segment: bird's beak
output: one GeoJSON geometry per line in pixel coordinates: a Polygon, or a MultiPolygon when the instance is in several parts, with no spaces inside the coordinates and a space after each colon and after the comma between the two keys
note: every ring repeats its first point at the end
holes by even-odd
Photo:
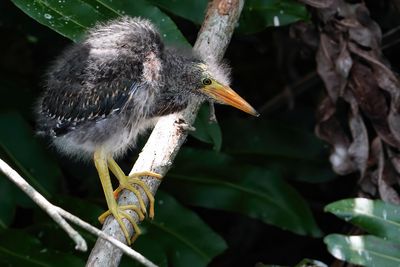
{"type": "Polygon", "coordinates": [[[259,116],[260,114],[248,103],[234,91],[228,86],[225,86],[213,80],[212,84],[206,86],[201,89],[200,88],[201,92],[215,100],[215,101],[220,103],[229,105],[241,110],[254,116],[259,116]]]}

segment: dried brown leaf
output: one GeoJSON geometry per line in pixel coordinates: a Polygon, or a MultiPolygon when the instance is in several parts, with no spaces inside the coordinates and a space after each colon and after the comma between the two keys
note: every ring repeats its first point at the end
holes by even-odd
{"type": "Polygon", "coordinates": [[[355,99],[353,95],[348,92],[345,96],[346,101],[350,103],[351,107],[351,113],[349,117],[349,124],[353,141],[352,142],[348,150],[348,152],[352,160],[357,167],[361,174],[363,178],[366,171],[369,154],[369,143],[367,130],[362,117],[361,116],[358,109],[358,104],[355,99]]]}
{"type": "Polygon", "coordinates": [[[330,97],[334,103],[336,102],[346,84],[347,80],[341,74],[337,72],[336,61],[340,56],[341,51],[346,50],[344,42],[343,43],[340,39],[339,43],[326,35],[322,33],[320,37],[320,45],[316,55],[317,65],[317,71],[322,79],[330,97]]]}
{"type": "Polygon", "coordinates": [[[353,65],[351,73],[351,79],[349,83],[349,88],[352,92],[364,114],[369,118],[373,126],[381,138],[386,142],[393,146],[399,147],[400,142],[396,138],[389,127],[388,119],[389,111],[389,107],[383,92],[378,85],[373,72],[370,68],[360,63],[358,63],[353,65]]]}
{"type": "Polygon", "coordinates": [[[400,197],[396,191],[393,187],[396,183],[396,175],[393,169],[386,161],[384,153],[383,146],[382,142],[379,142],[376,151],[378,159],[378,174],[377,181],[379,194],[382,200],[395,204],[400,204],[400,197]]]}
{"type": "Polygon", "coordinates": [[[344,130],[335,116],[336,109],[330,98],[326,97],[321,103],[317,112],[317,118],[316,135],[320,138],[331,144],[333,146],[333,150],[330,157],[330,161],[332,165],[333,170],[340,175],[344,175],[353,172],[357,170],[357,165],[353,161],[349,152],[350,143],[349,139],[346,135],[344,130]]]}

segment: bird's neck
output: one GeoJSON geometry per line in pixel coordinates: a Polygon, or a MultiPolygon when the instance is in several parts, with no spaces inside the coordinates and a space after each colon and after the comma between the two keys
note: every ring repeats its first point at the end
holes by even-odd
{"type": "Polygon", "coordinates": [[[188,62],[194,62],[198,61],[190,51],[183,51],[172,48],[165,48],[162,58],[162,74],[161,76],[163,81],[160,89],[160,93],[157,98],[157,103],[151,113],[154,116],[159,116],[166,115],[183,110],[188,104],[190,96],[187,90],[183,90],[187,84],[185,76],[188,76],[188,71],[184,66],[189,66],[188,62]]]}

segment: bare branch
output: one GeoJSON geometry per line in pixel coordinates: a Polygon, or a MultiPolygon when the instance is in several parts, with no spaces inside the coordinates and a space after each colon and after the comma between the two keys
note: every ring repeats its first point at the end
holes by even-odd
{"type": "Polygon", "coordinates": [[[86,242],[80,234],[74,229],[71,226],[65,219],[70,221],[91,233],[113,244],[126,254],[145,266],[150,267],[155,267],[157,266],[137,252],[131,249],[131,248],[86,222],[59,207],[52,204],[23,179],[19,174],[0,158],[0,171],[4,173],[6,177],[10,179],[13,182],[22,190],[52,218],[71,238],[76,243],[75,249],[82,251],[87,251],[87,246],[86,242]]]}
{"type": "MultiPolygon", "coordinates": [[[[164,176],[170,168],[175,157],[187,136],[187,131],[183,130],[180,124],[192,125],[196,117],[199,108],[201,104],[198,100],[193,99],[187,109],[178,114],[174,114],[164,117],[159,120],[131,171],[131,173],[142,171],[152,171],[160,174],[164,176]]],[[[194,46],[194,50],[202,56],[205,60],[212,61],[216,61],[221,60],[228,45],[244,4],[244,0],[214,0],[209,6],[197,40],[194,46]]],[[[87,266],[118,266],[123,252],[101,239],[98,239],[87,262],[87,266]]],[[[111,215],[104,224],[103,231],[121,241],[126,242],[118,224],[111,215]]],[[[123,205],[128,203],[138,205],[138,201],[132,192],[125,191],[120,194],[119,200],[119,204],[123,205]]],[[[160,181],[150,178],[143,178],[153,194],[157,191],[160,181]]],[[[129,233],[133,234],[132,226],[125,220],[129,233]]],[[[130,212],[134,219],[138,222],[137,214],[130,212]]],[[[146,205],[148,204],[147,198],[143,194],[146,205]]]]}
{"type": "Polygon", "coordinates": [[[142,264],[147,267],[158,267],[156,265],[137,252],[118,240],[106,234],[100,230],[86,222],[66,211],[56,206],[58,213],[65,218],[72,222],[91,233],[109,242],[121,250],[127,255],[142,264]]]}
{"type": "Polygon", "coordinates": [[[71,227],[57,211],[55,206],[48,201],[38,192],[30,185],[14,170],[10,167],[7,163],[0,159],[0,171],[4,173],[6,177],[12,181],[38,205],[65,231],[76,244],[75,249],[83,251],[87,251],[87,246],[86,242],[78,232],[71,227]]]}

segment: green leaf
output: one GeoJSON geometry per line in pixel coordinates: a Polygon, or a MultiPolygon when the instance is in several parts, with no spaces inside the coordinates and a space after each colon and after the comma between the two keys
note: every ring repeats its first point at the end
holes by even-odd
{"type": "Polygon", "coordinates": [[[225,210],[240,213],[259,220],[302,235],[320,236],[321,232],[317,226],[310,210],[303,198],[275,172],[235,162],[233,158],[225,154],[193,149],[182,149],[175,162],[175,168],[167,175],[171,178],[163,185],[181,201],[188,204],[208,208],[225,210]],[[187,162],[191,163],[189,167],[187,162]]]}
{"type": "Polygon", "coordinates": [[[64,36],[74,41],[81,39],[85,32],[99,21],[105,21],[119,16],[128,15],[133,17],[140,16],[150,19],[156,24],[165,40],[172,43],[178,43],[184,45],[188,45],[185,39],[172,20],[155,6],[144,0],[127,1],[107,0],[12,0],[13,3],[31,17],[40,23],[45,25],[64,36]]]}
{"type": "Polygon", "coordinates": [[[28,15],[40,23],[50,28],[64,36],[72,40],[76,41],[81,38],[83,33],[98,20],[104,19],[97,10],[83,1],[75,0],[66,1],[50,0],[49,1],[41,0],[30,1],[26,0],[12,0],[13,3],[28,15]]]}
{"type": "MultiPolygon", "coordinates": [[[[294,266],[295,267],[327,267],[329,266],[324,263],[316,260],[308,259],[303,259],[303,260],[294,266]]],[[[274,265],[258,263],[254,266],[257,267],[284,267],[280,265],[278,265],[272,264],[274,265]]]]}
{"type": "Polygon", "coordinates": [[[64,253],[44,247],[37,238],[28,234],[23,231],[11,230],[0,233],[0,265],[5,266],[23,266],[28,267],[47,266],[51,267],[52,266],[68,267],[73,266],[84,266],[84,261],[71,254],[64,253]]]}
{"type": "MultiPolygon", "coordinates": [[[[292,0],[246,0],[240,19],[238,29],[239,32],[248,34],[257,32],[271,26],[282,26],[301,20],[309,20],[309,15],[304,5],[292,0]]],[[[193,22],[198,25],[202,23],[208,2],[205,0],[189,1],[181,0],[170,1],[162,0],[151,0],[149,1],[173,14],[181,17],[193,22]]]]}
{"type": "Polygon", "coordinates": [[[261,120],[239,119],[228,119],[220,122],[223,133],[232,133],[224,135],[224,150],[229,153],[248,155],[270,156],[302,160],[318,161],[320,156],[323,143],[315,137],[311,131],[288,126],[280,121],[261,120]]]}
{"type": "Polygon", "coordinates": [[[0,149],[4,151],[10,160],[11,165],[16,166],[19,173],[34,187],[48,198],[56,191],[58,184],[58,178],[62,176],[58,166],[52,158],[48,156],[36,139],[31,129],[20,115],[16,113],[4,113],[0,115],[0,124],[2,129],[0,132],[0,149]]]}
{"type": "Polygon", "coordinates": [[[338,259],[359,265],[374,267],[378,266],[391,267],[396,267],[400,266],[400,244],[391,242],[374,236],[347,236],[336,234],[332,234],[325,237],[324,240],[328,247],[329,252],[338,259]]]}
{"type": "Polygon", "coordinates": [[[305,6],[293,0],[249,0],[245,2],[239,23],[238,31],[244,33],[254,33],[262,30],[270,26],[282,26],[301,20],[308,20],[309,16],[305,6]]]}
{"type": "Polygon", "coordinates": [[[304,259],[294,267],[327,267],[329,266],[320,261],[311,259],[304,259]]]}
{"type": "Polygon", "coordinates": [[[197,24],[201,24],[204,18],[208,2],[208,0],[195,0],[197,1],[177,0],[171,1],[165,0],[148,0],[153,3],[162,9],[164,9],[173,14],[181,17],[193,22],[197,24]]]}
{"type": "Polygon", "coordinates": [[[134,17],[141,16],[150,19],[159,29],[163,38],[171,43],[184,45],[188,45],[188,44],[185,38],[178,29],[174,22],[165,14],[157,7],[144,0],[127,1],[105,0],[92,1],[97,3],[95,4],[100,4],[106,7],[114,12],[118,16],[124,15],[128,15],[134,17]]]}
{"type": "Polygon", "coordinates": [[[293,125],[292,120],[288,121],[284,120],[277,121],[273,121],[260,118],[254,119],[240,119],[236,118],[223,120],[220,123],[224,138],[223,150],[240,158],[244,162],[257,165],[261,167],[279,171],[284,177],[288,177],[293,180],[297,180],[312,183],[319,183],[328,181],[338,177],[332,172],[330,164],[324,158],[324,143],[318,140],[311,130],[302,126],[293,125]]]}
{"type": "Polygon", "coordinates": [[[221,130],[218,123],[210,120],[210,109],[208,105],[203,105],[200,109],[195,122],[193,126],[197,129],[193,132],[190,132],[192,136],[201,141],[206,143],[213,144],[213,149],[218,152],[221,148],[222,142],[222,137],[221,130]]]}
{"type": "Polygon", "coordinates": [[[148,221],[142,225],[144,234],[136,241],[135,246],[138,251],[158,265],[164,266],[187,267],[185,266],[197,267],[206,266],[214,257],[224,251],[227,247],[225,241],[215,233],[196,214],[182,206],[168,194],[158,191],[156,199],[156,214],[153,221],[148,221]]]}
{"type": "MultiPolygon", "coordinates": [[[[64,252],[71,252],[75,251],[75,244],[73,240],[69,238],[65,231],[58,225],[45,213],[39,209],[34,209],[35,222],[22,230],[26,233],[38,239],[42,247],[49,248],[53,250],[64,252]]],[[[87,243],[89,248],[96,242],[97,237],[79,228],[76,228],[80,233],[87,243]]],[[[77,253],[77,255],[82,256],[82,258],[86,258],[84,254],[77,253]]],[[[94,224],[96,227],[101,228],[100,222],[99,224],[94,224]]],[[[86,221],[86,217],[79,217],[81,218],[86,221]]]]}
{"type": "Polygon", "coordinates": [[[362,228],[372,234],[398,242],[400,242],[400,217],[399,206],[384,202],[380,200],[373,200],[362,198],[357,198],[353,199],[347,199],[338,201],[330,204],[325,207],[325,211],[330,212],[347,221],[362,228]]]}
{"type": "MultiPolygon", "coordinates": [[[[98,217],[104,212],[106,211],[106,206],[103,208],[84,199],[80,199],[80,198],[63,195],[57,197],[57,204],[80,218],[84,219],[87,222],[93,225],[99,225],[98,217]]],[[[100,190],[100,185],[99,188],[100,190]]]]}
{"type": "MultiPolygon", "coordinates": [[[[28,116],[32,114],[32,100],[34,97],[31,89],[27,85],[25,80],[21,79],[20,74],[17,74],[18,77],[13,76],[8,73],[0,73],[0,89],[1,93],[0,104],[0,108],[1,112],[5,112],[11,110],[17,110],[24,114],[28,116]],[[23,95],[23,97],[20,96],[23,95]]],[[[16,60],[21,60],[20,58],[16,60]]]]}
{"type": "Polygon", "coordinates": [[[12,221],[14,217],[16,207],[14,189],[12,185],[2,173],[0,173],[0,207],[1,205],[0,212],[0,229],[4,229],[8,227],[12,221]]]}

